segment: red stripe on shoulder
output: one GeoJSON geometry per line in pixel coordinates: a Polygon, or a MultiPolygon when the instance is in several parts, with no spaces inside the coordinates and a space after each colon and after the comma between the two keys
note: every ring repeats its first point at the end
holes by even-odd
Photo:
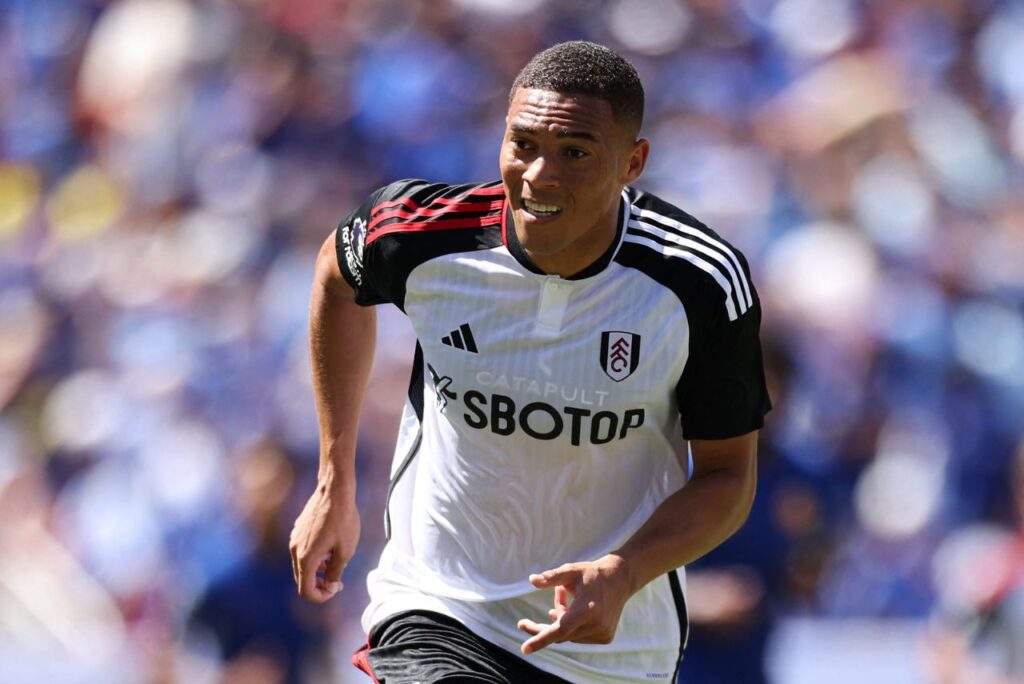
{"type": "Polygon", "coordinates": [[[474,188],[455,198],[445,197],[436,198],[425,204],[416,201],[410,197],[406,197],[379,203],[372,209],[371,216],[395,206],[404,206],[412,210],[430,207],[437,205],[443,206],[473,203],[485,203],[504,200],[504,186],[499,184],[492,187],[480,187],[474,188]]]}
{"type": "Polygon", "coordinates": [[[509,245],[507,231],[510,208],[510,204],[506,202],[501,213],[501,233],[502,241],[507,249],[509,245]]]}
{"type": "Polygon", "coordinates": [[[420,207],[409,204],[407,199],[394,203],[387,203],[393,205],[387,209],[380,210],[380,206],[374,210],[375,212],[367,228],[368,232],[373,232],[382,221],[392,218],[406,218],[411,219],[423,217],[429,220],[434,217],[441,217],[448,214],[464,212],[474,212],[485,213],[502,208],[503,200],[468,201],[456,202],[450,200],[445,202],[439,201],[433,204],[444,204],[440,208],[420,207]]]}
{"type": "MultiPolygon", "coordinates": [[[[424,205],[416,202],[411,198],[402,198],[380,203],[375,206],[371,213],[373,215],[391,208],[399,206],[405,206],[411,210],[415,210],[429,207],[437,205],[450,205],[458,203],[466,203],[463,198],[454,199],[450,198],[440,198],[432,200],[429,204],[424,205]]],[[[481,203],[487,200],[480,200],[481,203]]]]}
{"type": "Polygon", "coordinates": [[[385,235],[402,232],[415,232],[443,230],[477,228],[499,224],[503,218],[500,212],[496,214],[486,214],[478,217],[446,218],[436,218],[429,220],[417,222],[398,222],[379,227],[374,233],[367,232],[366,245],[385,235]]]}
{"type": "Polygon", "coordinates": [[[491,187],[480,187],[473,190],[466,196],[480,195],[487,196],[504,196],[505,192],[503,184],[498,184],[491,187]]]}

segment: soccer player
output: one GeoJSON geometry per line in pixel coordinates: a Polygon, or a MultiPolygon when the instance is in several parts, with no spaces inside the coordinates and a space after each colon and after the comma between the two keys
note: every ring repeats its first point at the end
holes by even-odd
{"type": "Polygon", "coordinates": [[[643,172],[650,146],[640,135],[644,92],[635,70],[615,52],[593,43],[569,41],[536,54],[513,83],[500,159],[501,182],[452,186],[405,179],[375,191],[325,242],[318,258],[311,309],[311,343],[321,444],[319,484],[295,523],[290,546],[299,594],[318,603],[340,591],[342,571],[356,549],[361,524],[355,504],[355,437],[376,337],[373,305],[391,301],[410,318],[419,341],[392,469],[385,519],[388,541],[369,582],[370,603],[362,618],[369,642],[352,660],[380,682],[647,682],[675,679],[687,634],[683,566],[721,543],[746,520],[754,496],[757,432],[769,407],[758,337],[760,306],[743,256],[701,222],[655,196],[629,187],[643,172]]]}

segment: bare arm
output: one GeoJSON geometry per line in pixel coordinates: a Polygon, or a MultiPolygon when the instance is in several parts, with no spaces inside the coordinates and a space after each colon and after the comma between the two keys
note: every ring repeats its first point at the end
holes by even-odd
{"type": "Polygon", "coordinates": [[[667,498],[642,527],[614,554],[623,558],[633,578],[634,592],[658,576],[696,560],[720,544],[740,528],[747,518],[753,503],[756,485],[756,465],[757,431],[742,436],[723,440],[695,440],[690,443],[694,458],[694,474],[687,486],[667,498]]]}
{"type": "Polygon", "coordinates": [[[360,524],[355,502],[355,449],[360,410],[373,360],[376,331],[375,310],[355,304],[354,293],[340,272],[335,251],[334,233],[322,245],[317,261],[310,306],[310,339],[312,370],[319,429],[320,457],[317,486],[295,523],[289,545],[296,584],[300,595],[318,603],[326,601],[342,588],[340,580],[342,571],[354,553],[359,538],[360,524]],[[318,569],[324,573],[323,579],[317,576],[318,569]]]}
{"type": "Polygon", "coordinates": [[[570,563],[529,578],[536,588],[555,588],[555,605],[549,613],[553,623],[546,625],[520,619],[519,628],[532,636],[522,646],[523,653],[528,654],[557,642],[609,643],[612,639],[626,601],[654,578],[693,561],[717,546],[730,536],[745,522],[752,506],[756,484],[756,459],[757,431],[742,436],[723,440],[695,440],[691,442],[695,465],[693,477],[687,485],[667,498],[633,536],[619,549],[595,561],[570,563]]]}

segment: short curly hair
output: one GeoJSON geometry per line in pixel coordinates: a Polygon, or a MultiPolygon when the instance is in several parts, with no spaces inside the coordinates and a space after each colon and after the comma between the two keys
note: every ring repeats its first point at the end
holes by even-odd
{"type": "Polygon", "coordinates": [[[621,56],[605,46],[586,41],[570,41],[557,44],[535,55],[519,73],[512,86],[509,97],[510,103],[519,88],[532,88],[567,94],[579,94],[599,97],[609,103],[615,119],[629,127],[636,137],[642,125],[644,109],[644,90],[635,68],[621,56]]]}

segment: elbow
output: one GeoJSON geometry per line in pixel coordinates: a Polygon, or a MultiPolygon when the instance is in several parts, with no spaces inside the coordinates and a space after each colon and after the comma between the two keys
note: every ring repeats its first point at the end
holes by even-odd
{"type": "Polygon", "coordinates": [[[749,518],[756,496],[756,469],[752,468],[740,478],[739,489],[735,510],[734,522],[735,526],[732,532],[735,532],[743,526],[749,518]]]}
{"type": "Polygon", "coordinates": [[[746,523],[750,516],[755,498],[756,495],[755,488],[751,488],[748,493],[741,502],[737,514],[737,518],[736,531],[746,523]]]}
{"type": "Polygon", "coordinates": [[[342,274],[335,249],[335,232],[332,232],[321,246],[315,265],[314,288],[320,289],[325,295],[349,300],[354,298],[354,292],[342,274]]]}

